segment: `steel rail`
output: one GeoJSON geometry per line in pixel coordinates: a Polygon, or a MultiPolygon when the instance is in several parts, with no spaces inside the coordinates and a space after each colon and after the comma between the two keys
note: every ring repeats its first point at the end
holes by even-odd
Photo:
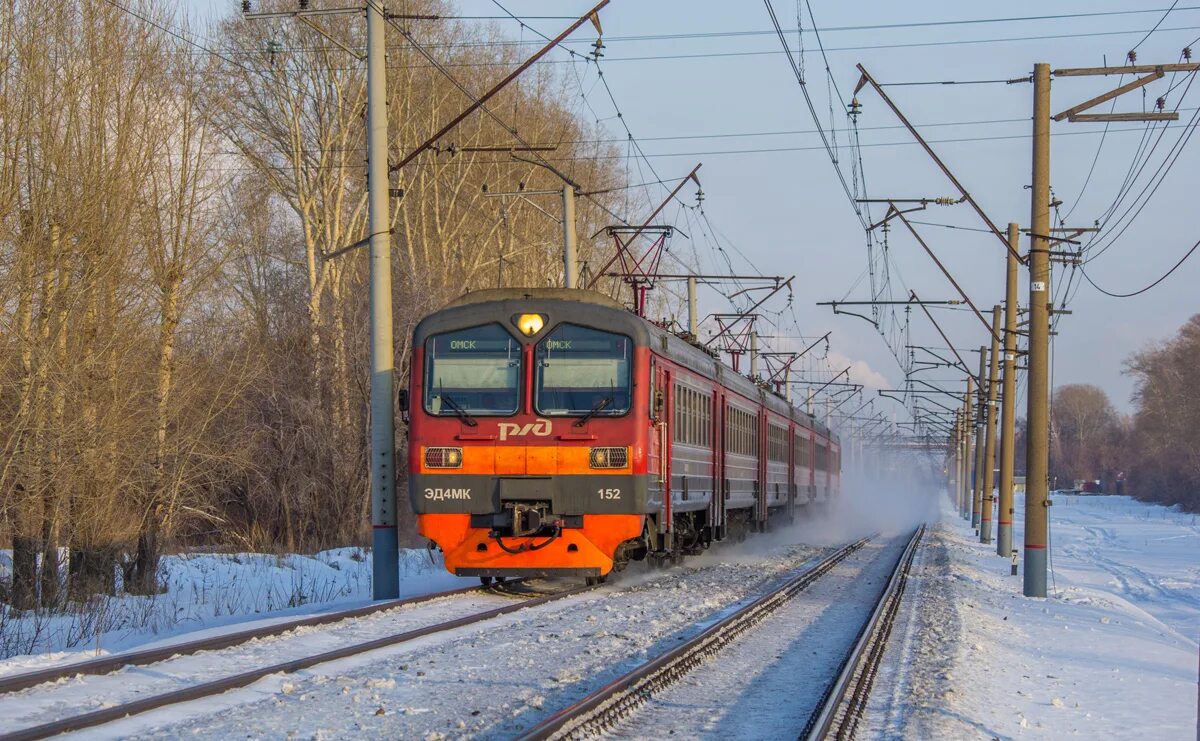
{"type": "MultiPolygon", "coordinates": [[[[316,665],[399,644],[423,637],[496,618],[520,610],[541,605],[595,589],[595,586],[581,586],[477,613],[430,626],[394,634],[308,656],[254,669],[237,674],[90,712],[0,734],[0,741],[31,741],[101,725],[153,710],[218,694],[247,686],[269,675],[280,673],[293,673],[316,665]]],[[[478,590],[474,587],[458,592],[478,590]]]]}
{"type": "Polygon", "coordinates": [[[679,680],[708,657],[713,655],[816,581],[843,560],[869,542],[873,536],[869,536],[841,548],[818,563],[712,625],[685,642],[639,666],[570,706],[547,718],[517,737],[525,741],[551,739],[592,737],[598,735],[635,710],[658,692],[679,680]]]}
{"type": "Polygon", "coordinates": [[[923,524],[914,533],[897,563],[869,620],[865,623],[853,646],[844,659],[837,677],[825,690],[819,711],[811,716],[799,738],[809,741],[852,738],[866,706],[877,671],[881,663],[902,598],[917,546],[925,531],[923,524]]]}
{"type": "Polygon", "coordinates": [[[448,591],[382,602],[273,624],[156,648],[132,651],[0,678],[0,694],[13,692],[79,675],[96,675],[109,674],[127,666],[141,666],[158,662],[177,656],[190,655],[202,651],[223,649],[261,638],[276,636],[304,627],[317,626],[374,614],[409,605],[480,591],[484,587],[472,586],[448,591]]]}

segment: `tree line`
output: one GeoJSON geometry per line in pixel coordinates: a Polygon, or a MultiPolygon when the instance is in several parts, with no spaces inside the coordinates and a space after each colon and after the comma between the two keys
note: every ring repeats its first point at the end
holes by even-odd
{"type": "Polygon", "coordinates": [[[1089,385],[1069,385],[1056,388],[1052,399],[1051,474],[1061,487],[1069,487],[1074,480],[1102,480],[1106,492],[1113,492],[1119,486],[1125,492],[1145,501],[1180,506],[1189,511],[1200,512],[1200,372],[1200,314],[1187,321],[1171,339],[1136,352],[1125,362],[1125,372],[1135,378],[1134,410],[1128,417],[1117,412],[1102,389],[1089,385]]]}
{"type": "MultiPolygon", "coordinates": [[[[367,541],[368,264],[363,250],[344,250],[366,236],[365,62],[345,50],[365,48],[365,24],[358,15],[315,18],[332,42],[295,20],[261,22],[232,17],[211,28],[194,27],[167,0],[9,0],[0,7],[0,378],[0,538],[12,552],[12,575],[0,597],[14,608],[49,607],[107,592],[154,593],[163,549],[195,545],[298,552],[367,541]]],[[[634,208],[624,170],[581,105],[575,80],[537,65],[489,103],[493,114],[470,116],[431,152],[393,175],[391,204],[396,366],[405,382],[411,329],[421,315],[469,289],[562,284],[557,203],[491,194],[561,187],[558,177],[503,150],[521,140],[549,147],[557,167],[599,194],[578,203],[579,256],[608,255],[609,245],[588,237],[634,208]]],[[[396,161],[466,106],[521,61],[513,47],[493,44],[497,31],[450,20],[420,22],[413,35],[439,62],[434,65],[394,27],[387,36],[390,159],[396,161]]],[[[454,8],[431,0],[412,0],[405,12],[450,18],[454,8]]]]}

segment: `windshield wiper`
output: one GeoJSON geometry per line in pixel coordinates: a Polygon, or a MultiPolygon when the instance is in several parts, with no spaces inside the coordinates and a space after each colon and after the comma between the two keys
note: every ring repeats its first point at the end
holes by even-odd
{"type": "Polygon", "coordinates": [[[478,423],[466,410],[448,395],[441,393],[440,397],[444,403],[448,406],[463,423],[470,427],[475,427],[478,423]]]}
{"type": "Polygon", "coordinates": [[[601,411],[608,407],[614,401],[613,397],[610,395],[601,399],[592,407],[590,411],[583,416],[574,423],[574,427],[582,427],[591,418],[601,411]]]}

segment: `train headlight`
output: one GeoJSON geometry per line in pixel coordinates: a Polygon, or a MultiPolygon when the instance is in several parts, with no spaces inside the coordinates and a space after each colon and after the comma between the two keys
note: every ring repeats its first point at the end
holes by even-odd
{"type": "Polygon", "coordinates": [[[539,333],[543,328],[545,324],[545,318],[542,314],[533,313],[529,314],[522,314],[514,317],[514,323],[524,336],[531,337],[539,333]]]}
{"type": "Polygon", "coordinates": [[[625,468],[628,464],[628,448],[622,447],[600,447],[589,449],[589,464],[592,469],[625,468]]]}
{"type": "Polygon", "coordinates": [[[460,468],[462,465],[462,449],[455,447],[433,447],[425,449],[424,457],[425,467],[443,469],[460,468]]]}

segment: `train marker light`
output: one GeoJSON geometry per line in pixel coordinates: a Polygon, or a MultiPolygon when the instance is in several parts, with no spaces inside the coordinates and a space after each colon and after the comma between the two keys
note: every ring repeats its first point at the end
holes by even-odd
{"type": "Polygon", "coordinates": [[[426,468],[460,468],[462,465],[462,449],[454,447],[432,447],[425,450],[424,456],[426,468]]]}
{"type": "Polygon", "coordinates": [[[595,469],[612,468],[625,468],[628,464],[628,449],[624,447],[601,447],[589,449],[589,461],[590,467],[595,469]]]}
{"type": "Polygon", "coordinates": [[[525,336],[532,337],[542,330],[545,324],[545,318],[542,314],[524,314],[514,317],[514,324],[525,336]]]}

